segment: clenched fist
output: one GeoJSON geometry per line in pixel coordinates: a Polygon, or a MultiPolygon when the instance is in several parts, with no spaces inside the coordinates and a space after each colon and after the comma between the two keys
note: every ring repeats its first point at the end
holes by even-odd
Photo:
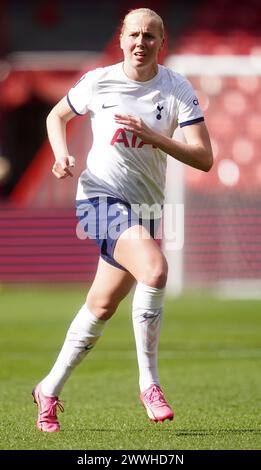
{"type": "Polygon", "coordinates": [[[71,170],[74,166],[75,164],[75,158],[72,156],[65,156],[55,161],[54,166],[53,164],[52,172],[58,179],[62,179],[67,177],[68,176],[69,176],[73,177],[73,174],[71,170]]]}

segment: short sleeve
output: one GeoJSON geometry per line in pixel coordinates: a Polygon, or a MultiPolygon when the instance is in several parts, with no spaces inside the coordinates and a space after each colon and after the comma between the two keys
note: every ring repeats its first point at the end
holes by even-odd
{"type": "Polygon", "coordinates": [[[67,100],[69,105],[74,112],[79,115],[83,115],[88,112],[90,103],[91,103],[93,86],[94,76],[93,72],[88,72],[79,79],[75,84],[69,91],[67,95],[67,100]]]}
{"type": "Polygon", "coordinates": [[[204,117],[201,109],[199,103],[198,99],[192,86],[188,80],[184,79],[181,83],[178,88],[176,97],[177,103],[177,115],[179,126],[182,127],[193,124],[199,122],[204,121],[204,117]]]}

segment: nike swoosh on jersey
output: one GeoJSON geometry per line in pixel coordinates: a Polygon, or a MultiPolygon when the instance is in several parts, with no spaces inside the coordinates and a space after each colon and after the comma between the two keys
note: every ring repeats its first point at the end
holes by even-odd
{"type": "Polygon", "coordinates": [[[118,106],[118,104],[111,105],[107,105],[103,104],[102,107],[104,109],[118,106]]]}

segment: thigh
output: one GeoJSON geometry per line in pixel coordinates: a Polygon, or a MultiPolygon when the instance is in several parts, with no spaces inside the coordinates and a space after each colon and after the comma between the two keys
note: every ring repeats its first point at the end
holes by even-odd
{"type": "Polygon", "coordinates": [[[101,258],[117,268],[124,270],[124,268],[117,263],[113,256],[115,245],[120,235],[128,228],[133,225],[139,224],[139,217],[136,213],[132,211],[130,204],[120,199],[113,197],[94,197],[86,200],[78,201],[76,203],[79,222],[77,226],[77,236],[81,239],[88,237],[95,240],[100,249],[100,254],[101,258]]]}
{"type": "Polygon", "coordinates": [[[158,277],[165,278],[167,273],[167,262],[159,246],[144,227],[139,224],[128,229],[123,233],[121,235],[117,241],[114,252],[114,259],[134,276],[136,280],[143,282],[147,282],[154,277],[158,277]]]}
{"type": "Polygon", "coordinates": [[[120,302],[130,291],[135,281],[134,277],[128,272],[113,266],[100,258],[99,261],[97,271],[93,282],[87,296],[87,305],[96,316],[105,320],[111,317],[117,308],[120,302]]]}

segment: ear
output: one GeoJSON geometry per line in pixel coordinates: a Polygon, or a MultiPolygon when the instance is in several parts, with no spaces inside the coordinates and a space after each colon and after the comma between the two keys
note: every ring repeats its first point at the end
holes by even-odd
{"type": "Polygon", "coordinates": [[[165,37],[163,37],[161,43],[159,50],[162,50],[164,46],[165,42],[165,37]]]}
{"type": "Polygon", "coordinates": [[[122,40],[122,34],[120,34],[120,48],[123,49],[122,40]]]}

